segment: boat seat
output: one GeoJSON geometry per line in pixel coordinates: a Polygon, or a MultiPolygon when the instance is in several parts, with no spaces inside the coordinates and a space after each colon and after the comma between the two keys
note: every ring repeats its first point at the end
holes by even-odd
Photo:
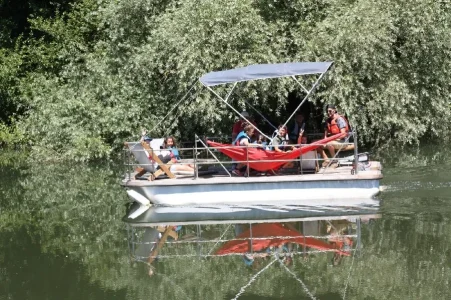
{"type": "Polygon", "coordinates": [[[312,172],[315,173],[319,170],[318,163],[317,154],[316,150],[314,150],[303,154],[300,158],[300,163],[299,172],[302,173],[308,173],[312,172]]]}
{"type": "Polygon", "coordinates": [[[344,145],[341,147],[338,146],[340,145],[335,145],[334,149],[336,150],[336,158],[342,158],[350,155],[350,153],[349,152],[354,150],[355,148],[354,143],[349,141],[353,137],[350,135],[349,134],[345,140],[346,145],[344,145]]]}
{"type": "Polygon", "coordinates": [[[164,164],[158,156],[161,152],[166,150],[161,150],[160,147],[163,143],[163,139],[154,139],[148,144],[145,142],[125,142],[125,146],[127,146],[140,165],[136,170],[135,179],[143,175],[147,172],[151,173],[148,179],[153,180],[162,175],[165,174],[172,179],[177,178],[170,170],[171,162],[164,164]]]}

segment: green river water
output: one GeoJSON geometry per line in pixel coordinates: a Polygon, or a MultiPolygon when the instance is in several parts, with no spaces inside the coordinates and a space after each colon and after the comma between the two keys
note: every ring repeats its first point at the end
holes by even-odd
{"type": "MultiPolygon", "coordinates": [[[[177,258],[158,261],[157,273],[149,278],[147,265],[131,261],[126,226],[121,220],[125,213],[126,194],[118,184],[122,166],[106,163],[94,165],[30,164],[19,154],[4,151],[0,156],[0,300],[49,299],[233,299],[259,270],[247,268],[237,257],[211,259],[177,258]]],[[[429,147],[394,158],[394,153],[382,157],[385,190],[379,196],[381,218],[362,223],[362,251],[355,259],[344,258],[338,266],[331,266],[329,255],[313,255],[307,258],[297,257],[290,271],[297,276],[292,276],[284,268],[273,266],[259,276],[239,295],[239,299],[451,299],[450,281],[451,277],[451,151],[429,147]]]]}

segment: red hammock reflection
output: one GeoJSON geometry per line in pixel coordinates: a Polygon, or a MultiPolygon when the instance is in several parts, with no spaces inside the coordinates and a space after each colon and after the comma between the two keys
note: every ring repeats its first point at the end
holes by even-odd
{"type": "MultiPolygon", "coordinates": [[[[218,250],[216,254],[221,255],[236,253],[247,253],[252,251],[257,252],[261,251],[270,247],[277,247],[286,243],[294,243],[315,249],[324,251],[325,250],[334,251],[338,254],[347,256],[351,253],[340,250],[337,246],[318,239],[303,236],[300,232],[286,228],[281,223],[261,223],[263,224],[252,225],[252,238],[260,238],[253,240],[251,244],[249,240],[232,240],[226,243],[218,250]],[[268,239],[260,239],[266,237],[268,239]]],[[[250,229],[237,236],[237,239],[251,238],[251,231],[250,229]]]]}
{"type": "Polygon", "coordinates": [[[303,154],[316,149],[332,141],[345,137],[346,133],[340,133],[324,139],[305,145],[290,152],[278,152],[249,147],[250,148],[234,147],[229,144],[223,144],[207,140],[208,145],[217,149],[224,154],[233,159],[239,161],[245,161],[249,160],[249,167],[255,170],[263,172],[277,169],[289,161],[298,158],[303,154]],[[260,162],[257,160],[262,160],[265,162],[260,162]]]}

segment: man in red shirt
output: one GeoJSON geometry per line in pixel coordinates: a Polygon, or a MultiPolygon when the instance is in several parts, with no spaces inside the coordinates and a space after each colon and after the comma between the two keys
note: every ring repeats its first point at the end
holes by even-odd
{"type": "MultiPolygon", "coordinates": [[[[234,124],[232,132],[232,143],[234,142],[237,136],[243,129],[242,125],[246,122],[245,120],[240,118],[240,120],[239,120],[234,124]]],[[[241,111],[241,115],[247,119],[256,127],[256,124],[252,116],[251,117],[247,111],[243,111],[242,113],[241,111]]]]}

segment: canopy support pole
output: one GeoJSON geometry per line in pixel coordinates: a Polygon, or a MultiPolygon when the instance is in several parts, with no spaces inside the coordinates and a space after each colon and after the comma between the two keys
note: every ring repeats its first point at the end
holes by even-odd
{"type": "Polygon", "coordinates": [[[263,118],[264,122],[265,121],[272,127],[276,130],[277,130],[277,127],[272,124],[269,120],[262,115],[260,111],[259,111],[253,106],[248,102],[245,99],[244,102],[254,110],[259,116],[263,118]]]}
{"type": "Polygon", "coordinates": [[[208,145],[207,145],[199,138],[197,134],[195,136],[197,140],[196,139],[196,144],[198,140],[207,150],[213,157],[219,163],[229,176],[230,178],[231,176],[231,175],[229,171],[227,169],[215,155],[210,149],[208,145]]]}
{"type": "Polygon", "coordinates": [[[197,82],[197,79],[192,85],[186,94],[182,97],[180,101],[174,105],[168,113],[149,131],[149,133],[156,129],[172,112],[175,108],[177,108],[186,97],[191,91],[193,89],[197,82]]]}
{"type": "Polygon", "coordinates": [[[271,140],[271,138],[266,135],[254,125],[238,111],[231,105],[219,95],[212,89],[208,86],[204,85],[207,89],[211,91],[214,95],[224,102],[226,105],[236,113],[244,120],[253,126],[255,130],[268,139],[271,140]]]}
{"type": "Polygon", "coordinates": [[[293,112],[288,119],[283,125],[285,127],[291,119],[299,109],[313,92],[322,80],[324,76],[327,72],[327,69],[325,72],[321,74],[312,87],[307,93],[307,94],[298,106],[293,112]]]}
{"type": "Polygon", "coordinates": [[[295,273],[294,273],[289,269],[288,268],[280,259],[279,261],[280,265],[291,275],[293,276],[295,280],[299,282],[307,295],[313,300],[316,300],[316,298],[309,290],[306,285],[301,279],[297,277],[295,273]]]}
{"type": "MultiPolygon", "coordinates": [[[[276,130],[277,130],[277,127],[274,126],[262,113],[253,106],[247,101],[244,99],[242,100],[251,108],[266,122],[272,127],[276,130]]],[[[226,97],[226,101],[227,101],[230,94],[226,97]]],[[[235,82],[235,85],[232,87],[235,88],[236,84],[235,82]]]]}
{"type": "Polygon", "coordinates": [[[276,258],[273,258],[275,259],[269,263],[252,277],[247,284],[242,287],[238,293],[232,300],[237,300],[245,291],[247,287],[249,287],[256,278],[273,264],[280,259],[276,258]]]}
{"type": "Polygon", "coordinates": [[[232,91],[233,91],[237,84],[237,82],[235,82],[232,88],[228,94],[227,95],[224,101],[227,102],[232,93],[232,91]]]}
{"type": "Polygon", "coordinates": [[[294,75],[292,76],[291,76],[304,90],[307,94],[309,92],[308,89],[307,89],[298,81],[294,75]]]}

